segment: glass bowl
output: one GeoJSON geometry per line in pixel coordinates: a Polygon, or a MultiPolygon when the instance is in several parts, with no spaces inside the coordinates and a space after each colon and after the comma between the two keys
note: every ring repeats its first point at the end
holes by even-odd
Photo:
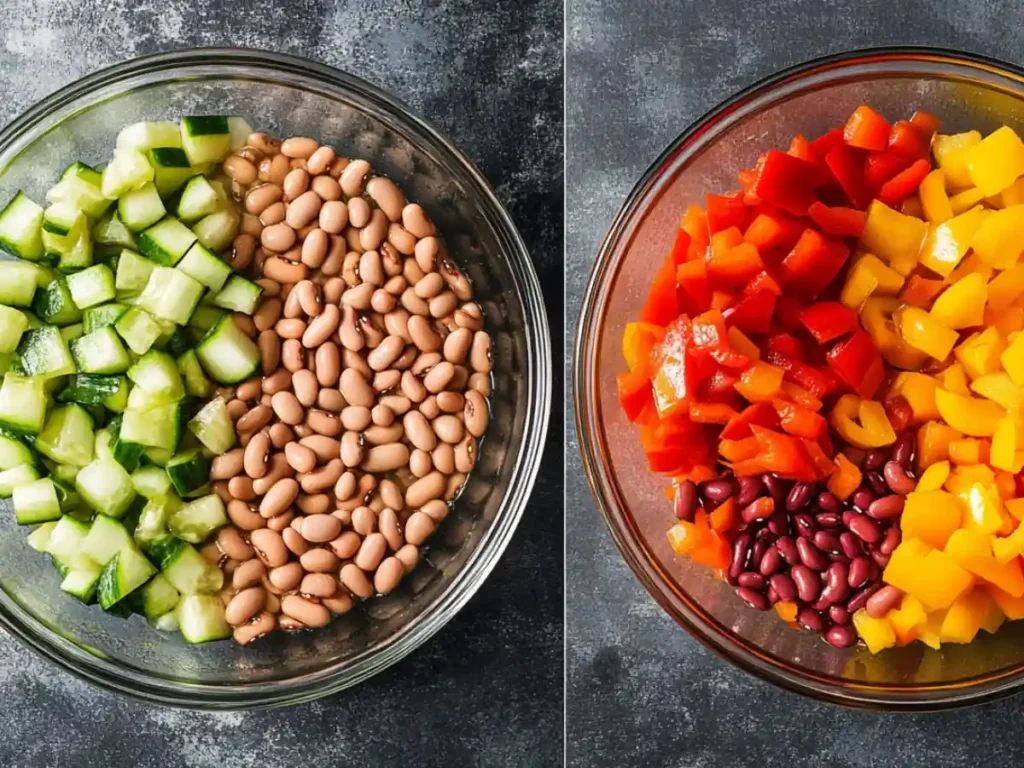
{"type": "Polygon", "coordinates": [[[540,288],[524,244],[490,186],[468,159],[435,129],[389,95],[350,74],[295,57],[245,50],[191,50],[140,58],[93,74],[45,98],[0,132],[0,200],[5,201],[21,188],[37,201],[73,159],[97,164],[109,160],[119,128],[131,122],[193,114],[240,114],[256,127],[280,136],[308,134],[338,148],[340,154],[362,157],[401,186],[410,200],[421,203],[438,226],[456,260],[472,280],[494,342],[492,422],[474,471],[448,519],[432,538],[424,561],[393,594],[372,600],[324,629],[290,636],[279,633],[244,649],[229,641],[189,647],[176,635],[159,634],[137,616],[124,622],[58,591],[59,577],[47,558],[31,550],[8,505],[0,519],[0,624],[32,648],[79,675],[106,687],[158,703],[213,709],[265,707],[308,700],[354,685],[401,659],[439,630],[474,594],[504,551],[524,510],[539,464],[550,409],[551,373],[549,333],[540,288]]]}
{"type": "Polygon", "coordinates": [[[686,129],[658,158],[630,193],[600,247],[584,300],[578,331],[575,364],[576,415],[585,467],[593,493],[615,541],[634,573],[663,608],[696,638],[728,660],[769,681],[807,695],[849,705],[904,710],[935,709],[978,702],[1014,692],[1024,683],[1024,623],[1007,623],[996,635],[982,635],[970,645],[946,645],[938,653],[918,643],[872,656],[863,648],[844,650],[831,647],[814,634],[789,630],[774,613],[749,610],[725,583],[714,579],[709,570],[673,555],[665,534],[674,520],[663,492],[666,480],[649,472],[636,431],[618,407],[615,376],[622,371],[621,336],[626,322],[638,316],[653,274],[671,245],[682,212],[689,203],[702,203],[705,193],[734,189],[737,172],[753,165],[758,153],[769,148],[785,148],[798,131],[811,139],[842,123],[856,106],[867,103],[894,120],[921,108],[939,115],[944,133],[977,128],[984,133],[1005,124],[1024,130],[1024,70],[981,57],[931,49],[874,49],[826,57],[795,67],[753,85],[712,110],[686,129]]]}

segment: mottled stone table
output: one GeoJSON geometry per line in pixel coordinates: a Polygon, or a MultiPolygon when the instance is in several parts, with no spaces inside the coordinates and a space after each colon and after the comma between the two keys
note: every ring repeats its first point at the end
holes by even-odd
{"type": "MultiPolygon", "coordinates": [[[[556,411],[545,468],[525,518],[506,555],[477,596],[444,630],[404,662],[356,689],[312,704],[268,713],[208,715],[149,707],[103,692],[38,659],[7,636],[0,635],[0,766],[11,768],[65,767],[84,768],[272,768],[283,765],[550,766],[562,762],[562,608],[561,431],[556,411]]],[[[2,0],[0,10],[0,124],[8,122],[30,104],[82,75],[132,56],[183,47],[227,45],[255,47],[307,56],[346,69],[390,90],[437,124],[475,161],[497,189],[529,245],[549,299],[552,327],[560,328],[562,292],[562,6],[560,0],[524,0],[499,11],[468,0],[432,0],[337,2],[321,0],[274,0],[250,4],[208,0],[2,0]]]]}
{"type": "MultiPolygon", "coordinates": [[[[850,711],[798,698],[744,674],[705,650],[668,619],[631,575],[594,508],[571,433],[567,474],[568,734],[570,765],[583,766],[709,768],[751,766],[809,766],[893,768],[1008,765],[1024,751],[1020,730],[1024,700],[1019,698],[962,712],[914,716],[888,716],[850,711]]],[[[738,89],[785,66],[819,55],[869,45],[918,43],[963,48],[1021,63],[1019,3],[1003,1],[772,0],[758,4],[735,0],[569,0],[567,15],[567,201],[567,294],[571,334],[595,249],[621,202],[649,163],[689,122],[738,89]]]]}

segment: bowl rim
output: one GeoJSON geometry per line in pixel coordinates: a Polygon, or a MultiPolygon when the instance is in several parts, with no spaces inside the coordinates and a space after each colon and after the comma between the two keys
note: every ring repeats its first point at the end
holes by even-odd
{"type": "Polygon", "coordinates": [[[524,438],[511,469],[509,486],[490,527],[442,593],[425,606],[416,621],[399,628],[374,649],[316,671],[290,678],[239,684],[191,683],[143,673],[111,662],[79,647],[36,619],[8,595],[0,604],[0,626],[29,648],[79,678],[136,699],[167,706],[217,711],[264,709],[310,701],[356,685],[405,658],[449,622],[482,585],[510,543],[522,517],[540,469],[550,418],[552,390],[552,362],[550,333],[543,293],[524,240],[489,182],[470,159],[435,126],[389,92],[343,70],[299,56],[249,48],[207,47],[172,50],[133,58],[93,71],[37,101],[0,130],[0,155],[17,145],[27,132],[42,126],[54,113],[95,92],[144,75],[173,74],[167,81],[184,79],[192,69],[260,67],[268,79],[280,74],[314,79],[316,87],[342,99],[361,98],[381,112],[375,116],[408,134],[417,142],[429,141],[458,169],[494,229],[512,271],[514,291],[523,307],[526,343],[524,349],[526,389],[524,438]]]}
{"type": "MultiPolygon", "coordinates": [[[[952,48],[901,45],[861,47],[805,60],[757,80],[712,107],[687,126],[649,165],[621,204],[598,247],[582,299],[576,328],[572,378],[575,423],[585,474],[597,506],[613,540],[634,575],[660,607],[700,643],[720,657],[762,680],[809,698],[850,707],[891,711],[933,711],[978,704],[1012,695],[1024,684],[1024,669],[990,675],[963,686],[877,686],[851,683],[837,684],[833,677],[798,671],[748,643],[738,641],[687,596],[671,588],[663,567],[640,542],[631,524],[617,482],[609,468],[600,402],[593,396],[603,318],[611,284],[621,268],[622,257],[646,208],[659,196],[667,173],[678,174],[714,137],[706,134],[728,127],[786,92],[778,90],[803,83],[816,74],[838,73],[855,66],[897,62],[941,64],[971,72],[987,73],[1016,81],[1015,94],[1024,93],[1024,68],[992,57],[952,48]]],[[[900,72],[877,72],[877,77],[900,76],[900,72]]],[[[849,79],[865,79],[865,74],[849,73],[849,79]]],[[[838,75],[826,84],[842,82],[838,75]]]]}

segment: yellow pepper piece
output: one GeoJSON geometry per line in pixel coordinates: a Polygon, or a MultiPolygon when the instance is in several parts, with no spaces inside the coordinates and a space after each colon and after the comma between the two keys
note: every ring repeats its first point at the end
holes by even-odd
{"type": "Polygon", "coordinates": [[[860,316],[861,323],[876,345],[886,362],[896,367],[909,370],[915,370],[924,366],[929,358],[925,353],[910,346],[898,331],[894,314],[903,306],[898,299],[887,297],[877,297],[866,300],[863,304],[860,316]]]}
{"type": "Polygon", "coordinates": [[[962,567],[979,578],[995,585],[1012,596],[1017,597],[1024,595],[1024,572],[1019,559],[1012,559],[1004,563],[997,561],[993,554],[993,537],[968,528],[955,531],[946,545],[945,551],[954,556],[962,567]]]}
{"type": "Polygon", "coordinates": [[[877,287],[874,292],[880,295],[896,296],[904,284],[904,277],[883,262],[875,255],[869,253],[861,256],[852,267],[851,272],[858,270],[869,272],[877,278],[877,287]]]}
{"type": "Polygon", "coordinates": [[[875,654],[896,644],[896,636],[892,627],[886,618],[873,618],[868,615],[866,609],[860,609],[852,616],[854,627],[858,634],[864,641],[871,653],[875,654]]]}
{"type": "Polygon", "coordinates": [[[760,349],[738,328],[733,326],[728,328],[727,337],[730,344],[734,350],[754,361],[760,360],[760,349]]]}
{"type": "Polygon", "coordinates": [[[992,279],[988,286],[988,308],[998,310],[1010,307],[1018,297],[1024,294],[1024,264],[1015,264],[992,279]]]}
{"type": "Polygon", "coordinates": [[[935,392],[939,383],[933,378],[925,374],[914,372],[901,372],[897,376],[891,389],[892,393],[902,395],[908,402],[913,412],[911,423],[917,425],[941,418],[935,403],[935,392]]]}
{"type": "Polygon", "coordinates": [[[979,464],[971,466],[959,466],[953,470],[945,485],[946,490],[958,496],[966,495],[975,483],[986,485],[995,484],[995,474],[988,466],[979,464]]]}
{"type": "Polygon", "coordinates": [[[1024,144],[1013,130],[1007,126],[1003,126],[969,149],[965,154],[969,174],[972,183],[988,196],[996,194],[1011,186],[1024,172],[1024,144]]]}
{"type": "Polygon", "coordinates": [[[878,287],[878,278],[868,270],[862,270],[850,269],[840,293],[840,302],[852,310],[859,310],[861,306],[874,292],[878,287]]]}
{"type": "Polygon", "coordinates": [[[988,328],[981,332],[973,334],[958,346],[955,351],[955,357],[960,363],[969,377],[973,379],[998,371],[1000,366],[1000,356],[1006,347],[998,331],[994,328],[988,328]]]}
{"type": "Polygon", "coordinates": [[[1000,356],[1000,361],[1003,368],[1008,374],[1013,382],[1018,386],[1024,386],[1024,333],[1019,333],[1011,339],[1009,344],[1000,356]]]}
{"type": "Polygon", "coordinates": [[[939,295],[929,312],[935,319],[948,327],[956,330],[982,325],[984,318],[984,311],[987,298],[987,288],[985,279],[979,273],[972,273],[952,285],[939,295]]]}
{"type": "Polygon", "coordinates": [[[963,508],[962,527],[975,529],[984,533],[994,534],[1002,528],[1005,521],[1002,500],[994,486],[974,482],[966,492],[956,494],[963,508]]]}
{"type": "Polygon", "coordinates": [[[989,611],[988,594],[981,590],[973,590],[961,595],[949,608],[943,620],[940,630],[940,641],[946,643],[970,643],[975,637],[989,611]]]}
{"type": "MultiPolygon", "coordinates": [[[[1005,500],[1016,497],[1016,483],[1014,473],[998,469],[994,471],[996,487],[1001,499],[1004,501],[1004,511],[1005,509],[1005,500]]],[[[1007,532],[1013,528],[1012,520],[1006,518],[1009,524],[1007,532]]],[[[1017,440],[1020,441],[1020,435],[1017,440]]]]}
{"type": "Polygon", "coordinates": [[[762,361],[758,361],[744,371],[734,388],[738,393],[750,402],[770,401],[776,398],[780,390],[784,374],[783,369],[762,361]]]}
{"type": "Polygon", "coordinates": [[[977,254],[971,253],[961,261],[957,268],[943,281],[948,285],[954,284],[972,273],[980,274],[986,282],[991,279],[995,271],[993,268],[981,260],[977,254]]]}
{"type": "Polygon", "coordinates": [[[1007,373],[1001,371],[982,376],[976,379],[971,383],[970,388],[976,393],[988,399],[1009,410],[1017,410],[1024,407],[1024,390],[1014,384],[1007,373]]]}
{"type": "Polygon", "coordinates": [[[1016,181],[1009,187],[1003,190],[1000,194],[1001,202],[1004,207],[1009,207],[1015,205],[1024,204],[1024,176],[1016,181]]]}
{"type": "Polygon", "coordinates": [[[907,306],[902,309],[896,317],[897,324],[903,337],[911,347],[925,353],[938,360],[944,360],[949,354],[958,339],[957,332],[934,319],[928,312],[917,307],[907,306]]]}
{"type": "Polygon", "coordinates": [[[912,595],[905,595],[899,608],[891,610],[886,616],[893,630],[898,645],[904,646],[916,639],[918,635],[918,628],[927,621],[927,615],[921,602],[912,595]]]}
{"type": "Polygon", "coordinates": [[[1019,598],[1015,598],[992,585],[984,585],[986,590],[996,603],[1000,609],[1005,615],[1006,619],[1013,620],[1024,618],[1024,597],[1019,598]]]}
{"type": "Polygon", "coordinates": [[[933,464],[927,468],[921,476],[916,487],[916,491],[920,492],[940,490],[950,474],[950,465],[948,461],[941,461],[933,464]]]}
{"type": "Polygon", "coordinates": [[[985,196],[983,192],[975,188],[969,188],[950,197],[950,204],[955,216],[965,212],[984,200],[985,196]]]}
{"type": "Polygon", "coordinates": [[[928,224],[917,218],[899,213],[878,200],[874,200],[869,206],[864,228],[860,242],[862,250],[875,254],[903,276],[907,276],[916,264],[921,247],[928,233],[928,224]]]}
{"type": "Polygon", "coordinates": [[[1006,269],[1015,264],[1024,249],[1024,205],[1016,205],[988,214],[975,231],[971,247],[983,261],[996,269],[1006,269]]]}
{"type": "Polygon", "coordinates": [[[930,549],[922,541],[904,540],[893,553],[883,575],[884,581],[897,587],[906,593],[915,596],[929,610],[945,609],[970,587],[973,580],[971,575],[961,567],[952,556],[938,549],[930,549]]]}
{"type": "Polygon", "coordinates": [[[876,401],[863,401],[855,395],[847,394],[839,398],[830,415],[830,421],[838,433],[849,443],[859,448],[867,449],[880,447],[893,444],[896,439],[896,434],[888,420],[883,405],[876,401]]]}
{"type": "MultiPolygon", "coordinates": [[[[992,538],[992,547],[993,555],[999,563],[1004,564],[1024,554],[1024,526],[1018,526],[1009,536],[992,538]]],[[[1014,499],[1013,501],[1024,501],[1024,499],[1014,499]]]]}
{"type": "Polygon", "coordinates": [[[950,460],[953,464],[962,465],[972,465],[982,463],[988,463],[989,453],[989,446],[987,442],[972,438],[966,438],[950,442],[949,449],[950,460]]]}
{"type": "Polygon", "coordinates": [[[1024,309],[1016,307],[1008,307],[1008,308],[994,311],[987,307],[983,319],[983,325],[995,327],[1003,338],[1007,337],[1011,334],[1024,330],[1024,309]]]}
{"type": "Polygon", "coordinates": [[[992,439],[989,463],[994,467],[1015,473],[1021,470],[1015,459],[1020,449],[1018,434],[1019,429],[1017,420],[1012,414],[1008,414],[1000,420],[992,439]]]}
{"type": "Polygon", "coordinates": [[[924,469],[939,461],[945,461],[949,459],[949,445],[952,441],[962,438],[961,433],[951,427],[937,420],[927,422],[918,430],[917,439],[917,456],[919,466],[924,469]]]}
{"type": "Polygon", "coordinates": [[[995,601],[987,591],[983,592],[988,598],[988,602],[989,606],[986,614],[982,621],[981,626],[987,633],[993,634],[1001,627],[1005,620],[1005,616],[995,601]]]}
{"type": "Polygon", "coordinates": [[[926,219],[931,223],[939,224],[953,217],[953,213],[949,198],[946,191],[946,181],[944,171],[940,168],[930,172],[920,184],[918,191],[923,212],[926,219]]]}
{"type": "Polygon", "coordinates": [[[949,538],[961,525],[963,514],[960,503],[954,495],[942,490],[914,491],[907,495],[900,524],[904,539],[916,539],[936,549],[943,549],[949,538]]]}
{"type": "Polygon", "coordinates": [[[990,401],[952,393],[939,387],[936,391],[936,405],[943,419],[948,425],[964,434],[976,437],[988,437],[994,434],[997,424],[1005,413],[1004,409],[990,401]]]}
{"type": "Polygon", "coordinates": [[[961,189],[972,186],[971,178],[968,169],[966,151],[981,142],[982,138],[980,132],[973,130],[965,133],[950,135],[937,135],[933,142],[932,148],[937,164],[943,169],[946,181],[950,188],[961,189]]]}
{"type": "Polygon", "coordinates": [[[969,395],[970,391],[967,377],[962,364],[958,362],[948,366],[937,374],[935,378],[938,384],[943,388],[952,393],[962,395],[969,395]]]}
{"type": "Polygon", "coordinates": [[[944,222],[930,227],[920,253],[920,264],[945,277],[950,275],[971,246],[976,231],[988,214],[983,207],[977,206],[944,222]]]}

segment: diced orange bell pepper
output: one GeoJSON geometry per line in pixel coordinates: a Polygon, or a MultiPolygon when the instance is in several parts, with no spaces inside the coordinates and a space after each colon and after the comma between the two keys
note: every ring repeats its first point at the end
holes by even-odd
{"type": "Polygon", "coordinates": [[[859,448],[867,449],[880,447],[894,443],[896,439],[896,435],[889,422],[882,404],[876,401],[861,400],[857,395],[847,394],[839,398],[830,415],[830,422],[834,428],[846,441],[859,448]]]}
{"type": "Polygon", "coordinates": [[[1009,207],[989,214],[975,231],[971,246],[983,261],[996,269],[1003,270],[1015,264],[1024,248],[1024,204],[1009,207]]]}
{"type": "Polygon", "coordinates": [[[962,465],[971,465],[981,463],[987,463],[989,456],[989,446],[987,442],[973,438],[966,438],[949,443],[949,459],[953,464],[962,465]]]}
{"type": "Polygon", "coordinates": [[[1000,420],[1005,413],[1004,409],[990,401],[952,393],[939,387],[936,391],[936,405],[944,421],[953,428],[964,434],[976,437],[989,437],[993,435],[1000,420]]]}
{"type": "Polygon", "coordinates": [[[827,424],[824,418],[817,413],[794,403],[778,399],[774,399],[773,405],[778,413],[783,430],[789,434],[814,440],[819,439],[827,430],[827,424]]]}
{"type": "Polygon", "coordinates": [[[984,486],[995,484],[995,474],[987,465],[957,466],[951,473],[945,484],[947,490],[961,498],[965,498],[973,485],[980,484],[984,486]]]}
{"type": "Polygon", "coordinates": [[[761,213],[757,215],[747,228],[744,234],[744,240],[763,250],[778,248],[790,248],[799,238],[805,228],[803,221],[775,211],[768,213],[761,213]]]}
{"type": "Polygon", "coordinates": [[[896,377],[890,390],[892,394],[902,395],[910,405],[913,413],[911,424],[918,425],[941,418],[935,403],[935,394],[938,384],[931,376],[915,372],[901,372],[896,377]]]}
{"type": "Polygon", "coordinates": [[[760,359],[760,349],[739,329],[735,327],[729,327],[727,333],[727,338],[733,350],[747,357],[752,361],[756,361],[760,359]]]}
{"type": "Polygon", "coordinates": [[[975,273],[980,274],[986,282],[991,279],[994,273],[993,268],[981,260],[977,254],[972,252],[966,257],[960,263],[944,281],[948,285],[955,284],[968,275],[975,273]]]}
{"type": "Polygon", "coordinates": [[[1004,563],[998,562],[993,555],[993,544],[991,536],[971,529],[962,529],[952,533],[944,550],[954,556],[962,567],[979,578],[992,584],[1015,597],[1024,596],[1024,575],[1019,558],[1012,559],[1004,563]]]}
{"type": "Polygon", "coordinates": [[[941,461],[933,464],[926,469],[921,476],[916,487],[916,491],[921,492],[937,490],[941,489],[948,478],[950,473],[950,465],[948,461],[941,461]]]}
{"type": "Polygon", "coordinates": [[[982,138],[980,132],[973,130],[965,133],[950,135],[937,135],[933,142],[932,148],[938,165],[944,172],[947,184],[950,189],[964,189],[974,186],[968,170],[967,150],[981,142],[982,138]]]}
{"type": "Polygon", "coordinates": [[[984,208],[978,206],[940,224],[930,226],[920,254],[920,264],[945,277],[951,274],[970,247],[975,233],[987,214],[984,208]]]}
{"type": "Polygon", "coordinates": [[[884,581],[919,599],[929,611],[948,608],[972,583],[972,576],[959,565],[952,556],[938,549],[931,549],[923,542],[913,539],[905,539],[893,553],[883,575],[884,581]]]}
{"type": "MultiPolygon", "coordinates": [[[[991,543],[993,556],[1001,564],[1005,564],[1020,557],[1024,552],[1024,526],[1019,526],[1006,536],[993,538],[991,543]]],[[[1018,502],[1024,500],[1018,499],[1011,499],[1006,502],[1007,510],[1011,501],[1018,502]]]]}
{"type": "Polygon", "coordinates": [[[928,225],[922,220],[899,213],[876,199],[869,206],[864,228],[860,241],[861,249],[876,255],[902,275],[907,276],[917,263],[920,251],[928,232],[928,225]]]}
{"type": "Polygon", "coordinates": [[[970,385],[971,390],[1009,410],[1019,410],[1024,407],[1024,390],[1014,384],[1007,373],[1000,371],[976,378],[970,385]]]}
{"type": "Polygon", "coordinates": [[[806,389],[796,384],[784,380],[781,388],[782,394],[791,401],[800,405],[814,412],[820,412],[823,402],[806,389]]]}
{"type": "Polygon", "coordinates": [[[1012,414],[1008,414],[1000,420],[992,439],[990,455],[990,462],[992,466],[1006,471],[1016,473],[1022,470],[1017,458],[1022,448],[1019,438],[1020,428],[1017,417],[1012,414]]]}
{"type": "Polygon", "coordinates": [[[989,607],[992,599],[985,590],[975,589],[962,593],[947,610],[940,629],[940,641],[946,643],[969,643],[973,641],[983,622],[989,614],[989,607]]]}
{"type": "Polygon", "coordinates": [[[951,285],[936,299],[930,313],[937,321],[950,328],[957,330],[982,325],[984,318],[984,311],[987,298],[987,289],[986,282],[980,274],[974,273],[951,285]]]}
{"type": "Polygon", "coordinates": [[[903,308],[895,317],[901,334],[910,346],[940,361],[947,357],[958,339],[958,334],[933,318],[930,314],[919,308],[909,306],[903,308]]]}
{"type": "Polygon", "coordinates": [[[702,535],[695,524],[687,521],[679,521],[668,530],[668,537],[670,545],[676,555],[681,555],[688,554],[702,544],[702,535]]]}
{"type": "Polygon", "coordinates": [[[850,269],[850,274],[859,271],[868,271],[877,278],[877,286],[873,295],[895,296],[899,293],[904,283],[904,276],[884,263],[876,256],[872,254],[864,254],[858,257],[857,263],[850,269]]]}
{"type": "Polygon", "coordinates": [[[863,476],[859,467],[848,459],[844,454],[838,453],[834,460],[836,469],[829,477],[827,485],[830,492],[841,500],[845,500],[860,486],[863,476]]]}
{"type": "Polygon", "coordinates": [[[707,424],[727,424],[732,417],[736,416],[738,412],[728,404],[722,403],[705,403],[691,402],[689,405],[689,415],[691,420],[696,423],[707,424]]]}
{"type": "Polygon", "coordinates": [[[764,402],[773,400],[779,395],[784,373],[781,368],[758,360],[741,374],[739,382],[735,386],[736,391],[750,402],[764,402]]]}
{"type": "Polygon", "coordinates": [[[1013,129],[1003,126],[967,150],[964,156],[972,184],[981,190],[987,196],[998,194],[1013,184],[1020,176],[1024,175],[1024,144],[1013,129]]]}
{"type": "Polygon", "coordinates": [[[622,345],[624,358],[630,371],[648,370],[651,363],[652,350],[661,342],[665,335],[665,327],[643,322],[629,322],[624,329],[622,345]]]}
{"type": "Polygon", "coordinates": [[[1001,201],[1003,207],[1008,207],[1024,203],[1024,177],[1018,179],[1009,187],[1003,190],[1000,194],[1001,201]]]}
{"type": "Polygon", "coordinates": [[[759,444],[756,438],[752,436],[746,438],[735,440],[723,439],[719,441],[718,446],[719,453],[725,461],[734,462],[738,462],[747,460],[756,457],[760,450],[759,444]]]}
{"type": "Polygon", "coordinates": [[[859,609],[852,617],[854,627],[860,637],[865,643],[871,653],[876,654],[883,650],[894,646],[897,641],[895,633],[887,618],[873,618],[868,615],[866,609],[859,609]]]}
{"type": "Polygon", "coordinates": [[[865,330],[869,334],[884,360],[895,367],[907,370],[917,370],[924,366],[928,360],[928,354],[911,346],[903,337],[897,324],[901,305],[900,301],[894,298],[877,297],[869,299],[863,303],[859,319],[865,330]]]}
{"type": "Polygon", "coordinates": [[[917,434],[917,457],[919,466],[924,469],[939,461],[945,461],[949,459],[949,443],[962,437],[961,433],[949,426],[938,421],[929,421],[920,427],[917,434]]]}
{"type": "Polygon", "coordinates": [[[856,264],[849,270],[840,293],[840,302],[852,310],[859,310],[868,298],[872,296],[879,286],[879,279],[872,271],[863,268],[858,269],[856,264]]]}
{"type": "Polygon", "coordinates": [[[1000,363],[1015,385],[1019,386],[1024,386],[1024,333],[1019,333],[1009,341],[1010,342],[1006,349],[1000,354],[1000,363]]]}
{"type": "Polygon", "coordinates": [[[942,280],[925,278],[915,274],[908,278],[899,297],[903,303],[926,309],[931,307],[933,300],[947,286],[942,280]]]}
{"type": "Polygon", "coordinates": [[[1004,623],[1006,618],[996,602],[986,590],[984,593],[988,598],[988,609],[985,616],[982,621],[981,628],[990,634],[994,634],[1004,623]]]}
{"type": "Polygon", "coordinates": [[[957,494],[958,499],[963,509],[961,526],[993,535],[1001,529],[1006,521],[1004,516],[1002,499],[994,485],[975,483],[968,489],[957,494]]]}
{"type": "Polygon", "coordinates": [[[655,373],[653,378],[654,398],[659,414],[665,416],[680,408],[686,408],[694,396],[697,385],[697,372],[692,355],[693,343],[692,332],[688,318],[681,316],[668,326],[664,339],[654,352],[657,362],[655,373]]]}
{"type": "Polygon", "coordinates": [[[933,224],[941,224],[954,216],[946,189],[945,173],[939,168],[930,172],[921,183],[919,191],[923,212],[927,220],[933,224]]]}
{"type": "Polygon", "coordinates": [[[919,219],[925,219],[924,211],[918,195],[911,195],[900,202],[897,210],[901,213],[919,219]]]}
{"type": "Polygon", "coordinates": [[[651,381],[648,374],[643,371],[632,371],[619,374],[616,379],[619,402],[628,420],[634,423],[638,421],[648,405],[653,404],[653,395],[651,381]]]}
{"type": "Polygon", "coordinates": [[[918,635],[918,628],[927,621],[927,615],[921,602],[915,597],[911,595],[905,595],[899,608],[891,610],[886,616],[894,632],[898,646],[904,646],[916,639],[918,635]]]}
{"type": "Polygon", "coordinates": [[[797,603],[790,601],[781,601],[775,604],[774,608],[776,612],[782,620],[790,624],[794,623],[799,609],[797,603]]]}
{"type": "Polygon", "coordinates": [[[845,125],[843,134],[846,144],[862,149],[881,151],[887,147],[891,130],[889,123],[873,109],[863,104],[855,110],[845,125]]]}
{"type": "Polygon", "coordinates": [[[954,394],[966,396],[970,396],[970,389],[966,373],[962,364],[958,362],[948,366],[936,374],[935,378],[941,388],[954,394]]]}
{"type": "Polygon", "coordinates": [[[944,548],[949,538],[961,525],[962,515],[960,504],[954,495],[942,490],[914,491],[907,495],[903,513],[900,519],[900,525],[905,539],[916,538],[937,549],[944,548]]]}
{"type": "Polygon", "coordinates": [[[986,309],[983,319],[983,325],[996,328],[1003,338],[1008,338],[1010,334],[1019,332],[1024,329],[1024,309],[1017,307],[1010,307],[999,310],[986,309]]]}
{"type": "Polygon", "coordinates": [[[697,548],[691,552],[690,556],[693,563],[720,570],[729,566],[730,550],[728,539],[722,534],[713,530],[708,533],[708,538],[697,548]]]}
{"type": "Polygon", "coordinates": [[[737,521],[737,514],[735,497],[731,497],[710,512],[708,519],[711,529],[720,533],[724,533],[732,529],[735,525],[737,521]]]}
{"type": "Polygon", "coordinates": [[[985,585],[985,589],[994,600],[1007,619],[1012,620],[1018,620],[1024,617],[1024,597],[1020,597],[1016,598],[1004,592],[993,585],[985,585]]]}

